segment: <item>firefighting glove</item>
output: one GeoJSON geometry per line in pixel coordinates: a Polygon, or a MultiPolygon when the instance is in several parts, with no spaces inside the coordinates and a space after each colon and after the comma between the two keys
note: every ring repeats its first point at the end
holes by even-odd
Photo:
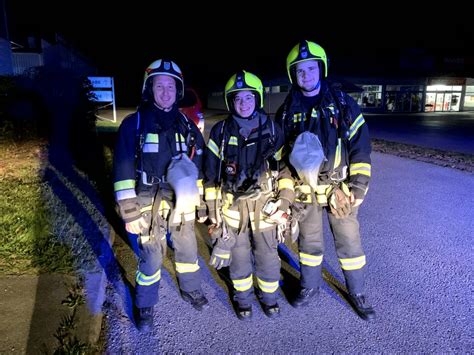
{"type": "Polygon", "coordinates": [[[127,223],[125,225],[126,230],[130,233],[134,234],[138,234],[143,233],[148,234],[149,226],[149,224],[143,216],[138,219],[127,223]]]}
{"type": "Polygon", "coordinates": [[[329,198],[329,204],[331,212],[337,219],[346,218],[351,212],[350,193],[346,194],[340,187],[336,186],[331,192],[329,198]]]}
{"type": "Polygon", "coordinates": [[[214,246],[210,260],[209,264],[214,267],[218,270],[222,268],[222,267],[226,267],[230,265],[231,261],[231,250],[235,243],[236,242],[235,237],[227,235],[226,238],[222,237],[217,239],[216,243],[214,246]]]}

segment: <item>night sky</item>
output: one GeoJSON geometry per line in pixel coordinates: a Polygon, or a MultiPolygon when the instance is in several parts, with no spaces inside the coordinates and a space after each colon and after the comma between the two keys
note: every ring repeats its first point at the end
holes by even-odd
{"type": "MultiPolygon", "coordinates": [[[[387,58],[405,48],[422,48],[426,51],[456,55],[474,55],[473,25],[469,28],[467,18],[453,18],[462,10],[444,11],[416,11],[394,3],[376,6],[380,16],[369,16],[366,12],[367,4],[349,9],[340,14],[341,5],[333,9],[311,9],[295,1],[296,8],[290,10],[287,6],[258,13],[253,10],[250,3],[229,2],[221,6],[235,9],[227,12],[220,8],[213,9],[214,16],[208,15],[211,10],[202,8],[202,4],[185,7],[174,1],[175,6],[165,6],[163,2],[151,2],[129,1],[120,7],[112,3],[105,5],[95,1],[29,2],[18,0],[7,0],[8,19],[11,39],[19,38],[28,33],[47,33],[59,32],[65,39],[78,48],[98,67],[101,75],[115,77],[118,97],[132,102],[138,97],[145,67],[153,60],[164,57],[172,58],[181,68],[186,81],[204,92],[210,89],[222,88],[229,77],[238,69],[246,69],[264,78],[286,76],[285,60],[290,49],[301,39],[313,40],[324,47],[334,64],[342,56],[387,58]],[[386,6],[392,6],[388,17],[386,6]]],[[[362,73],[364,68],[356,68],[362,73]]]]}

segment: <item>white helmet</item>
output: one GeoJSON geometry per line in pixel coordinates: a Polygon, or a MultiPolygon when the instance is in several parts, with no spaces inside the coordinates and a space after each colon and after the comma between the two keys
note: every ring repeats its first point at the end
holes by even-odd
{"type": "Polygon", "coordinates": [[[145,94],[147,89],[147,85],[151,85],[149,79],[154,76],[159,75],[165,75],[173,77],[175,79],[177,88],[177,99],[182,99],[184,96],[184,83],[183,76],[181,70],[177,64],[170,60],[162,59],[158,59],[150,64],[145,70],[144,79],[142,90],[142,94],[145,94]]]}

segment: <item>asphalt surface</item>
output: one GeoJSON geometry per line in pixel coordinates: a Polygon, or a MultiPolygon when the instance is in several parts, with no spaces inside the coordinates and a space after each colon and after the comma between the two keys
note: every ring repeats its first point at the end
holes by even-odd
{"type": "MultiPolygon", "coordinates": [[[[172,254],[166,257],[160,289],[160,301],[155,307],[156,314],[153,331],[146,335],[139,334],[131,320],[131,298],[135,261],[131,249],[120,239],[116,240],[117,260],[123,269],[122,274],[107,290],[107,301],[104,308],[106,326],[105,335],[106,353],[300,353],[361,353],[365,352],[412,353],[469,353],[474,351],[473,332],[473,269],[474,201],[472,197],[474,179],[472,174],[420,162],[378,153],[373,153],[373,177],[369,193],[360,211],[361,234],[368,261],[367,295],[378,313],[376,321],[368,323],[358,318],[337,289],[343,280],[327,225],[325,231],[327,251],[324,261],[326,282],[319,298],[303,309],[295,309],[290,306],[283,291],[280,297],[281,317],[273,320],[266,318],[255,300],[254,305],[254,317],[249,323],[238,320],[231,307],[228,289],[220,276],[208,264],[209,252],[204,241],[202,227],[198,231],[203,288],[210,302],[210,310],[198,312],[180,298],[172,263],[172,254]]],[[[283,288],[294,285],[296,275],[282,272],[283,288]]]]}
{"type": "Polygon", "coordinates": [[[401,114],[397,113],[383,114],[364,114],[370,130],[371,137],[396,142],[418,145],[419,146],[469,154],[474,155],[474,112],[439,112],[435,113],[415,113],[401,114]]]}

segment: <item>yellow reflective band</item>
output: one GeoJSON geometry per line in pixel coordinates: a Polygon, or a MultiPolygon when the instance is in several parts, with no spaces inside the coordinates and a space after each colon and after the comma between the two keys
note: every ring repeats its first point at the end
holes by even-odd
{"type": "Polygon", "coordinates": [[[149,206],[145,206],[140,209],[141,214],[142,213],[147,211],[151,211],[152,209],[152,205],[147,205],[149,206]]]}
{"type": "Polygon", "coordinates": [[[233,211],[224,206],[222,209],[222,213],[225,221],[228,226],[235,228],[239,228],[240,220],[240,215],[239,211],[233,211]]]}
{"type": "Polygon", "coordinates": [[[301,191],[301,193],[309,194],[311,193],[311,189],[309,185],[298,185],[294,187],[296,188],[294,189],[301,191]]]}
{"type": "MultiPolygon", "coordinates": [[[[219,158],[219,148],[215,142],[211,139],[210,138],[207,146],[210,151],[217,157],[219,158]]],[[[223,159],[222,155],[221,158],[222,159],[223,159]]]]}
{"type": "Polygon", "coordinates": [[[300,252],[299,254],[300,258],[300,263],[304,265],[311,266],[317,266],[321,265],[323,259],[323,255],[320,255],[316,256],[300,252]]]}
{"type": "Polygon", "coordinates": [[[369,177],[371,176],[371,164],[365,163],[357,163],[355,164],[350,164],[350,168],[349,166],[350,172],[350,176],[356,175],[358,174],[365,175],[369,177]]]}
{"type": "Polygon", "coordinates": [[[135,187],[135,180],[134,180],[128,179],[130,180],[124,180],[118,181],[114,183],[114,192],[127,189],[134,189],[135,187]]]}
{"type": "Polygon", "coordinates": [[[253,285],[252,274],[250,276],[244,279],[234,280],[232,280],[235,290],[240,291],[244,291],[249,290],[252,286],[253,285]]]}
{"type": "Polygon", "coordinates": [[[294,191],[294,184],[292,179],[287,178],[283,178],[279,180],[278,181],[278,190],[280,191],[284,189],[288,189],[292,191],[294,191]]]}
{"type": "Polygon", "coordinates": [[[171,209],[171,207],[167,201],[165,200],[161,200],[159,208],[160,211],[167,210],[171,209]]]}
{"type": "Polygon", "coordinates": [[[208,201],[212,200],[216,200],[217,196],[217,189],[214,187],[210,187],[205,189],[205,200],[208,201]]]}
{"type": "Polygon", "coordinates": [[[161,269],[158,269],[158,270],[154,275],[148,276],[138,271],[137,270],[136,277],[136,283],[140,285],[147,286],[151,285],[161,280],[161,269]]]}
{"type": "Polygon", "coordinates": [[[282,157],[283,147],[283,146],[274,154],[274,158],[276,161],[280,161],[282,157]]]}
{"type": "Polygon", "coordinates": [[[197,182],[197,186],[199,187],[203,187],[203,179],[198,179],[197,182]]]}
{"type": "Polygon", "coordinates": [[[184,142],[185,140],[182,134],[175,133],[175,141],[178,142],[184,142]]]}
{"type": "Polygon", "coordinates": [[[233,145],[237,146],[238,144],[238,138],[235,136],[230,136],[228,143],[228,145],[233,145]]]}
{"type": "Polygon", "coordinates": [[[147,134],[145,139],[145,143],[159,143],[159,136],[158,134],[148,133],[147,134]]]}
{"type": "Polygon", "coordinates": [[[350,196],[350,190],[347,184],[343,182],[340,185],[340,187],[345,194],[347,195],[345,196],[350,196]]]}
{"type": "Polygon", "coordinates": [[[257,283],[261,291],[268,293],[272,293],[276,291],[278,289],[279,285],[278,281],[270,282],[268,282],[264,281],[257,277],[257,283]]]}
{"type": "Polygon", "coordinates": [[[313,108],[311,113],[311,117],[313,118],[317,118],[318,117],[318,113],[316,109],[314,108],[313,108]]]}
{"type": "Polygon", "coordinates": [[[341,138],[338,138],[338,142],[337,144],[335,157],[334,168],[335,169],[340,165],[341,159],[341,138]]]}
{"type": "Polygon", "coordinates": [[[198,260],[197,262],[197,259],[195,263],[183,263],[175,262],[176,268],[176,272],[181,273],[190,273],[198,271],[199,269],[198,260]]]}
{"type": "Polygon", "coordinates": [[[342,270],[357,270],[362,268],[366,263],[366,257],[367,256],[363,255],[355,258],[351,258],[339,259],[341,266],[342,270]]]}
{"type": "Polygon", "coordinates": [[[365,123],[362,113],[361,113],[356,119],[351,126],[349,130],[349,141],[354,136],[360,127],[361,126],[365,123]]]}

